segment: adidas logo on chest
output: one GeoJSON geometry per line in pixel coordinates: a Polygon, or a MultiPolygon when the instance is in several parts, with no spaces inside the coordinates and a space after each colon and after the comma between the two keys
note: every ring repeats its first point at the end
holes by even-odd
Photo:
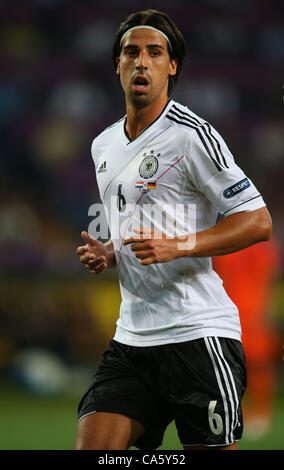
{"type": "Polygon", "coordinates": [[[106,162],[105,160],[99,167],[98,169],[98,173],[102,173],[107,171],[106,162]]]}

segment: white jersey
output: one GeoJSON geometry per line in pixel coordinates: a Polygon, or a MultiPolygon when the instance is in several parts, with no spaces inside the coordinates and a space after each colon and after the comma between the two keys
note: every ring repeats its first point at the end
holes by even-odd
{"type": "Polygon", "coordinates": [[[141,215],[144,216],[142,225],[160,232],[171,232],[173,225],[164,223],[159,213],[170,214],[169,220],[178,219],[177,233],[187,233],[192,226],[197,233],[216,225],[218,214],[226,216],[242,211],[252,211],[266,205],[253,183],[236,164],[226,144],[214,128],[187,108],[171,99],[159,117],[134,140],[130,141],[125,132],[125,117],[105,130],[93,141],[92,150],[100,196],[105,208],[116,257],[122,301],[114,339],[125,344],[137,346],[147,346],[186,341],[211,335],[241,339],[241,331],[238,310],[224,290],[221,279],[212,268],[211,258],[205,257],[200,258],[182,257],[166,263],[160,263],[142,266],[129,246],[122,245],[123,239],[133,234],[133,228],[141,226],[141,215]],[[181,209],[182,217],[174,216],[171,207],[181,209]],[[158,208],[153,221],[149,215],[153,207],[158,208]]]}

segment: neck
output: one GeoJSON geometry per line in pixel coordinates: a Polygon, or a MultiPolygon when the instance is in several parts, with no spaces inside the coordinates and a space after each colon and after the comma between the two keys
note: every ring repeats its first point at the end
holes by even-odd
{"type": "Polygon", "coordinates": [[[134,140],[137,137],[149,126],[155,121],[162,112],[168,102],[168,98],[159,98],[147,105],[143,107],[135,107],[132,103],[126,102],[126,111],[127,115],[126,130],[130,140],[134,140]]]}

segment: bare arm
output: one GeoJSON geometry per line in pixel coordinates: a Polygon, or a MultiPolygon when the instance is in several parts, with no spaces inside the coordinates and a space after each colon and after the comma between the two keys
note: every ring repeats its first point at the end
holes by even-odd
{"type": "Polygon", "coordinates": [[[135,237],[131,237],[123,242],[123,245],[132,244],[131,249],[135,252],[135,256],[140,259],[141,264],[146,265],[154,263],[171,261],[176,258],[185,256],[198,257],[209,257],[227,254],[243,249],[258,242],[267,240],[271,237],[272,231],[272,222],[268,211],[265,207],[254,211],[233,214],[224,219],[211,228],[189,236],[183,241],[177,238],[155,238],[153,230],[145,240],[145,233],[142,229],[139,236],[135,237]]]}
{"type": "Polygon", "coordinates": [[[253,211],[236,213],[222,220],[210,229],[200,232],[196,234],[196,243],[194,248],[187,253],[182,254],[181,256],[189,255],[195,257],[200,257],[224,255],[235,252],[261,241],[266,241],[271,237],[272,231],[272,222],[268,211],[266,207],[253,211]]]}

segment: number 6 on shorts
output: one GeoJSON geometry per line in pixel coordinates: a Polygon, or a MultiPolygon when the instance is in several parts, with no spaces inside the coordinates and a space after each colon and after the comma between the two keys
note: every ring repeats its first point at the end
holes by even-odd
{"type": "Polygon", "coordinates": [[[209,402],[208,411],[208,415],[209,425],[212,432],[216,435],[217,435],[221,434],[223,430],[223,425],[222,418],[219,413],[214,412],[217,402],[216,400],[212,400],[209,402]]]}

